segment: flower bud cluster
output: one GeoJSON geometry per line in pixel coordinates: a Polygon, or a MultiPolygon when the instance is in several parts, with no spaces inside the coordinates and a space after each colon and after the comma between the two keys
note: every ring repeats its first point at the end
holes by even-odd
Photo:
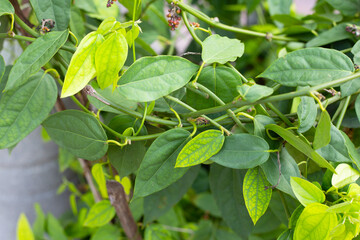
{"type": "Polygon", "coordinates": [[[191,26],[195,28],[199,28],[200,26],[200,24],[195,22],[191,22],[193,23],[190,23],[190,27],[191,26]]]}
{"type": "Polygon", "coordinates": [[[171,8],[168,10],[168,14],[166,16],[168,19],[168,23],[171,28],[171,30],[175,30],[179,25],[179,23],[181,19],[180,15],[181,13],[181,9],[176,5],[172,2],[171,4],[171,8]]]}
{"type": "Polygon", "coordinates": [[[118,1],[116,0],[108,0],[107,2],[107,6],[108,8],[112,6],[113,3],[114,5],[114,2],[118,1]]]}
{"type": "Polygon", "coordinates": [[[350,25],[349,24],[346,28],[346,31],[351,33],[357,37],[360,37],[360,27],[354,24],[350,25]]]}

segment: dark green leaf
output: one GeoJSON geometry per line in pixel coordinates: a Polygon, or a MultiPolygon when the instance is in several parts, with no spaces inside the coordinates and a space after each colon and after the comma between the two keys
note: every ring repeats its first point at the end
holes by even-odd
{"type": "Polygon", "coordinates": [[[243,193],[246,207],[254,224],[255,225],[259,219],[266,211],[269,205],[271,199],[272,193],[272,189],[270,188],[267,189],[269,183],[260,167],[256,167],[248,170],[245,176],[243,186],[243,193]]]}
{"type": "MultiPolygon", "coordinates": [[[[242,83],[240,76],[232,69],[228,67],[222,66],[212,67],[214,66],[208,66],[203,69],[198,79],[198,83],[202,84],[218,96],[223,102],[228,103],[232,101],[238,94],[236,87],[242,83]]],[[[187,103],[196,109],[203,109],[217,106],[218,104],[213,100],[209,98],[205,98],[191,91],[187,91],[186,98],[187,103]]]]}
{"type": "Polygon", "coordinates": [[[348,16],[353,16],[358,12],[360,12],[360,0],[326,0],[329,4],[337,10],[339,10],[343,15],[348,16]]]}
{"type": "Polygon", "coordinates": [[[211,190],[214,196],[216,202],[221,212],[222,217],[230,228],[240,236],[246,240],[250,234],[252,230],[253,226],[251,219],[247,211],[243,197],[242,188],[243,184],[243,180],[246,172],[243,170],[237,170],[224,167],[216,164],[212,164],[210,170],[210,182],[211,190]]]}
{"type": "Polygon", "coordinates": [[[197,70],[198,66],[183,58],[172,56],[159,56],[155,57],[144,57],[138,60],[133,64],[129,68],[122,76],[119,81],[120,86],[118,88],[119,93],[128,99],[139,102],[149,102],[169,94],[174,91],[186,85],[197,70]]]}
{"type": "Polygon", "coordinates": [[[13,146],[19,142],[32,131],[39,126],[41,122],[45,119],[53,107],[55,103],[57,95],[57,88],[54,80],[50,75],[46,74],[42,71],[30,77],[25,84],[8,91],[1,95],[0,106],[0,119],[2,119],[0,126],[0,148],[7,148],[13,146]]]}
{"type": "Polygon", "coordinates": [[[317,47],[327,45],[327,44],[335,42],[346,39],[352,39],[353,35],[345,30],[347,23],[342,23],[332,28],[331,29],[321,33],[317,36],[308,42],[306,43],[306,47],[317,47]]]}
{"type": "Polygon", "coordinates": [[[69,26],[71,30],[80,41],[86,34],[86,30],[85,26],[84,21],[81,10],[75,6],[71,6],[71,15],[70,19],[69,26]]]}
{"type": "Polygon", "coordinates": [[[280,157],[281,171],[281,175],[280,177],[279,167],[277,156],[277,153],[270,154],[270,159],[261,166],[265,174],[267,179],[273,186],[277,185],[277,189],[278,189],[294,197],[295,197],[291,188],[290,181],[290,177],[295,176],[300,178],[300,172],[296,162],[287,151],[285,147],[281,150],[280,157]],[[279,177],[281,178],[279,182],[279,177]]]}
{"type": "Polygon", "coordinates": [[[6,85],[10,71],[11,71],[12,66],[10,65],[11,66],[6,66],[5,71],[3,75],[1,80],[0,81],[0,100],[3,94],[4,94],[3,91],[6,85]]]}
{"type": "Polygon", "coordinates": [[[167,187],[182,177],[187,172],[189,168],[175,168],[176,159],[183,146],[191,139],[190,134],[188,131],[179,128],[167,131],[164,133],[154,141],[148,150],[140,166],[135,183],[134,198],[147,196],[151,194],[159,191],[167,187]]]}
{"type": "Polygon", "coordinates": [[[194,181],[198,174],[200,166],[196,166],[189,169],[185,175],[177,181],[166,188],[149,196],[145,197],[144,202],[144,223],[146,224],[156,219],[164,214],[178,202],[188,190],[194,181]]]}
{"type": "Polygon", "coordinates": [[[202,59],[205,63],[209,64],[216,63],[224,64],[230,61],[235,61],[237,58],[242,56],[244,52],[244,44],[239,41],[241,40],[235,39],[230,39],[227,37],[222,37],[219,35],[215,34],[210,36],[205,39],[202,45],[203,50],[202,51],[202,59]]]}
{"type": "Polygon", "coordinates": [[[345,140],[343,136],[339,130],[333,125],[331,125],[330,136],[331,134],[331,139],[329,144],[324,147],[317,149],[317,152],[323,157],[329,161],[338,162],[352,162],[352,161],[349,155],[345,144],[345,140]]]}
{"type": "Polygon", "coordinates": [[[35,203],[34,207],[36,214],[36,218],[33,224],[33,232],[34,234],[36,239],[42,239],[44,235],[46,224],[46,219],[43,211],[38,203],[35,203]]]}
{"type": "Polygon", "coordinates": [[[323,147],[329,144],[331,139],[331,137],[330,132],[332,123],[331,120],[329,113],[325,110],[326,111],[322,111],[320,118],[320,119],[316,128],[316,130],[313,143],[313,147],[315,150],[323,147]]]}
{"type": "Polygon", "coordinates": [[[106,152],[108,148],[107,139],[105,132],[96,118],[89,114],[74,110],[68,110],[56,113],[48,117],[43,123],[43,125],[50,136],[56,143],[76,156],[80,158],[84,158],[88,160],[96,160],[102,157],[106,152]]]}
{"type": "Polygon", "coordinates": [[[194,204],[198,207],[206,212],[208,212],[212,215],[217,217],[221,217],[221,214],[219,209],[216,204],[215,200],[212,194],[205,192],[206,193],[201,193],[195,197],[194,204]]]}
{"type": "Polygon", "coordinates": [[[187,143],[184,147],[180,152],[177,158],[175,167],[179,168],[180,167],[187,167],[197,165],[202,163],[206,161],[211,157],[220,151],[223,145],[225,138],[222,132],[218,130],[208,130],[201,133],[187,143]]]}
{"type": "Polygon", "coordinates": [[[308,97],[304,96],[305,97],[301,97],[301,101],[298,107],[297,112],[298,118],[300,123],[298,128],[298,132],[303,133],[307,131],[315,124],[317,113],[317,108],[314,100],[312,97],[308,97]]]}
{"type": "Polygon", "coordinates": [[[334,167],[330,164],[320,155],[312,149],[310,145],[309,145],[292,133],[292,132],[281,127],[273,124],[271,124],[266,126],[266,129],[273,131],[280,136],[291,145],[298,150],[313,160],[321,167],[322,167],[326,168],[334,172],[334,167]]]}
{"type": "Polygon", "coordinates": [[[211,160],[221,165],[232,168],[237,169],[247,169],[255,167],[267,161],[269,157],[269,146],[265,140],[259,137],[248,134],[233,134],[233,135],[226,137],[224,145],[218,154],[211,157],[211,160]]]}
{"type": "Polygon", "coordinates": [[[4,90],[7,91],[23,84],[27,81],[30,76],[39,71],[39,69],[47,63],[56,53],[59,49],[66,41],[68,37],[69,32],[70,31],[66,30],[62,32],[51,32],[47,34],[36,39],[33,43],[29,45],[17,60],[11,70],[8,81],[4,90]]]}
{"type": "Polygon", "coordinates": [[[284,231],[277,239],[278,240],[293,240],[293,232],[295,231],[288,229],[284,231]]]}
{"type": "Polygon", "coordinates": [[[49,0],[45,1],[39,0],[30,0],[30,2],[34,10],[38,20],[41,23],[43,19],[50,19],[55,21],[55,25],[53,29],[54,30],[63,30],[67,29],[69,24],[70,18],[70,10],[71,0],[49,0]]]}
{"type": "Polygon", "coordinates": [[[360,78],[356,78],[356,79],[351,80],[345,83],[340,86],[341,95],[342,97],[346,97],[351,95],[358,91],[360,88],[360,78]]]}
{"type": "Polygon", "coordinates": [[[0,0],[0,16],[5,15],[9,15],[14,14],[15,11],[11,3],[7,0],[0,0]]]}
{"type": "Polygon", "coordinates": [[[304,86],[308,85],[313,86],[350,75],[354,72],[354,67],[352,61],[344,54],[338,51],[332,49],[318,48],[308,48],[295,51],[288,54],[283,57],[278,59],[263,72],[259,77],[263,77],[271,79],[278,83],[287,86],[304,86]]]}

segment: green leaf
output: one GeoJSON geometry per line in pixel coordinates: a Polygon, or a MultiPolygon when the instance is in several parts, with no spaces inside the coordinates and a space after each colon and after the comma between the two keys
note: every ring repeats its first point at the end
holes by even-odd
{"type": "Polygon", "coordinates": [[[134,198],[147,196],[155,192],[157,192],[167,187],[182,177],[189,169],[187,168],[175,168],[176,159],[180,151],[187,142],[191,139],[190,134],[188,131],[181,129],[172,129],[164,133],[153,142],[147,152],[140,166],[135,182],[134,198]]]}
{"type": "MultiPolygon", "coordinates": [[[[77,161],[77,158],[72,154],[66,150],[62,148],[59,148],[58,160],[59,164],[59,171],[62,172],[63,172],[70,167],[71,164],[75,161],[77,161]]],[[[50,136],[49,138],[51,139],[50,136]]]]}
{"type": "Polygon", "coordinates": [[[331,139],[329,144],[324,147],[321,148],[316,150],[321,156],[329,161],[336,162],[349,162],[351,163],[352,161],[348,153],[347,148],[345,144],[345,140],[339,129],[338,129],[333,125],[331,125],[330,136],[331,134],[331,139]]]}
{"type": "Polygon", "coordinates": [[[296,226],[298,220],[300,216],[304,209],[304,206],[300,205],[293,211],[293,212],[289,220],[289,224],[288,225],[290,229],[294,229],[296,226]]]}
{"type": "Polygon", "coordinates": [[[291,177],[290,183],[293,191],[296,197],[303,206],[306,206],[312,203],[323,203],[325,200],[325,195],[318,187],[306,180],[302,179],[298,177],[291,177]]]}
{"type": "Polygon", "coordinates": [[[47,232],[50,237],[50,239],[63,240],[68,240],[63,228],[57,219],[50,213],[49,213],[47,217],[47,232]]]}
{"type": "Polygon", "coordinates": [[[163,225],[161,224],[152,224],[148,226],[147,226],[145,230],[145,239],[148,240],[161,240],[170,239],[174,239],[173,232],[172,232],[163,225]]]}
{"type": "Polygon", "coordinates": [[[316,128],[316,130],[313,143],[313,147],[315,150],[323,147],[329,144],[331,139],[331,135],[330,132],[332,124],[330,116],[326,110],[324,111],[322,111],[320,118],[320,119],[316,128]]]}
{"type": "Polygon", "coordinates": [[[169,94],[174,91],[186,85],[194,74],[198,69],[198,66],[183,58],[172,56],[157,56],[155,57],[145,57],[141,58],[131,65],[122,76],[119,81],[120,86],[118,88],[119,93],[127,98],[127,99],[139,102],[150,102],[169,94]]]}
{"type": "Polygon", "coordinates": [[[127,176],[136,171],[139,167],[143,159],[146,152],[146,149],[143,143],[138,141],[130,143],[132,144],[121,148],[117,146],[113,146],[109,147],[108,153],[108,157],[112,166],[114,166],[118,173],[121,178],[127,176]]]}
{"type": "Polygon", "coordinates": [[[341,213],[346,213],[359,212],[360,208],[360,203],[359,203],[355,201],[348,201],[340,203],[339,203],[332,206],[327,209],[328,212],[341,213]]]}
{"type": "Polygon", "coordinates": [[[337,188],[341,188],[349,184],[354,182],[360,177],[360,173],[349,165],[344,163],[342,163],[337,166],[335,170],[337,174],[333,174],[331,182],[333,186],[337,188]]]}
{"type": "Polygon", "coordinates": [[[266,129],[273,131],[280,136],[291,145],[299,151],[306,155],[306,156],[310,158],[315,162],[321,167],[327,168],[333,172],[335,171],[334,167],[330,164],[320,155],[311,148],[311,146],[306,143],[302,140],[300,139],[290,131],[283,128],[274,124],[266,125],[266,129]]]}
{"type": "Polygon", "coordinates": [[[305,208],[299,218],[297,222],[294,235],[294,240],[325,240],[329,239],[330,231],[336,226],[338,222],[336,214],[334,213],[327,212],[328,206],[322,204],[316,203],[312,203],[305,208]]]}
{"type": "Polygon", "coordinates": [[[116,213],[114,207],[109,203],[111,202],[107,200],[103,200],[99,202],[98,202],[91,207],[87,216],[83,224],[84,226],[89,227],[99,227],[103,226],[111,221],[115,214],[116,213]]]}
{"type": "Polygon", "coordinates": [[[208,212],[212,215],[217,217],[221,217],[221,215],[220,211],[217,206],[214,198],[213,195],[207,192],[205,192],[197,195],[194,201],[194,204],[199,208],[206,212],[208,212]]]}
{"type": "Polygon", "coordinates": [[[128,46],[125,38],[123,34],[118,32],[112,32],[107,38],[98,48],[95,55],[95,65],[97,73],[97,80],[101,90],[113,84],[116,87],[119,76],[118,77],[119,72],[123,66],[127,58],[128,52],[128,46]]]}
{"type": "Polygon", "coordinates": [[[42,239],[44,235],[46,222],[46,219],[43,211],[38,203],[36,203],[35,202],[34,207],[36,214],[36,218],[33,224],[33,232],[35,236],[36,239],[42,239]]]}
{"type": "Polygon", "coordinates": [[[1,95],[0,106],[0,115],[2,120],[0,124],[0,149],[11,147],[19,142],[31,132],[39,126],[41,122],[45,119],[53,107],[55,103],[57,95],[57,88],[54,80],[51,76],[41,71],[29,78],[25,84],[8,91],[1,95]]]}
{"type": "MultiPolygon", "coordinates": [[[[212,66],[208,66],[203,69],[200,74],[197,82],[205,86],[219,97],[223,102],[228,103],[234,100],[235,97],[239,95],[236,89],[237,85],[241,85],[242,81],[240,77],[236,71],[228,67],[224,66],[218,66],[214,67],[212,66]]],[[[188,104],[196,109],[203,109],[218,106],[218,103],[214,100],[210,98],[205,98],[198,95],[198,94],[191,91],[187,91],[186,96],[186,100],[187,104],[188,104]]]]}
{"type": "Polygon", "coordinates": [[[19,218],[17,224],[17,240],[35,240],[35,238],[30,225],[24,213],[22,213],[19,218]]]}
{"type": "Polygon", "coordinates": [[[240,95],[243,99],[244,100],[248,102],[254,102],[263,98],[269,96],[273,93],[273,89],[266,86],[256,84],[252,85],[244,84],[242,85],[237,87],[237,89],[240,95]]]}
{"type": "Polygon", "coordinates": [[[321,33],[317,36],[311,40],[306,43],[306,47],[316,47],[323,46],[328,44],[346,39],[353,39],[353,35],[345,30],[348,23],[342,23],[328,30],[321,33]]]}
{"type": "Polygon", "coordinates": [[[11,70],[8,81],[4,90],[7,91],[23,84],[27,81],[30,76],[39,71],[41,67],[45,65],[55,55],[59,49],[66,41],[68,37],[69,32],[70,31],[66,30],[62,32],[52,32],[38,38],[31,44],[30,44],[20,56],[11,70]]]}
{"type": "Polygon", "coordinates": [[[179,201],[180,201],[183,196],[188,190],[196,178],[199,172],[200,166],[196,166],[189,169],[185,175],[177,181],[166,188],[160,191],[148,196],[144,198],[144,224],[150,223],[152,221],[156,219],[164,214],[169,210],[179,201]]]}
{"type": "Polygon", "coordinates": [[[82,13],[82,12],[79,8],[75,6],[71,6],[70,16],[71,14],[69,25],[70,29],[78,39],[79,40],[80,40],[86,35],[86,31],[84,19],[82,13]]]}
{"type": "Polygon", "coordinates": [[[111,224],[107,224],[97,229],[95,233],[91,236],[91,240],[119,240],[121,235],[121,231],[120,228],[115,225],[111,224]]]}
{"type": "Polygon", "coordinates": [[[238,169],[244,169],[253,168],[265,162],[269,159],[269,146],[267,142],[263,139],[259,137],[248,134],[233,134],[233,135],[226,137],[224,145],[219,153],[211,157],[211,160],[223,166],[238,169]]]}
{"type": "Polygon", "coordinates": [[[278,161],[276,153],[270,153],[270,159],[260,166],[261,167],[267,179],[272,186],[277,185],[276,188],[294,197],[295,197],[292,190],[290,183],[290,178],[293,176],[300,177],[300,172],[296,162],[287,151],[286,148],[283,148],[280,153],[281,176],[280,177],[279,167],[278,161]],[[281,180],[279,182],[279,175],[281,180]]]}
{"type": "Polygon", "coordinates": [[[288,229],[286,230],[282,233],[281,234],[277,239],[278,240],[292,240],[293,238],[293,230],[288,229]]]}
{"type": "Polygon", "coordinates": [[[88,160],[96,160],[102,157],[107,152],[108,146],[106,142],[107,141],[107,137],[98,120],[92,115],[76,110],[68,110],[56,113],[48,117],[43,123],[43,125],[50,136],[59,146],[64,148],[79,158],[84,158],[88,160]]]}
{"type": "Polygon", "coordinates": [[[260,167],[256,167],[248,170],[245,176],[243,184],[243,193],[246,207],[252,220],[255,225],[259,219],[266,211],[269,205],[271,198],[272,192],[272,188],[266,189],[270,184],[267,180],[263,172],[260,167]]]}
{"type": "Polygon", "coordinates": [[[0,16],[5,15],[12,15],[16,12],[15,11],[11,3],[7,0],[0,0],[0,16]]]}
{"type": "Polygon", "coordinates": [[[258,77],[268,78],[276,82],[286,86],[305,86],[309,85],[312,86],[320,84],[344,77],[348,76],[354,72],[354,67],[352,61],[344,54],[336,50],[321,48],[308,48],[295,51],[288,54],[283,57],[278,59],[274,62],[261,74],[258,77]]]}
{"type": "Polygon", "coordinates": [[[93,165],[91,169],[91,171],[92,175],[96,182],[99,188],[101,195],[104,199],[108,198],[108,195],[106,185],[106,180],[102,164],[98,163],[94,165],[93,165]]]}
{"type": "Polygon", "coordinates": [[[65,78],[64,83],[61,94],[62,98],[70,96],[75,94],[79,91],[86,86],[91,79],[96,76],[95,59],[95,54],[98,47],[104,40],[103,36],[95,32],[91,32],[83,38],[79,45],[70,62],[65,78]]]}
{"type": "Polygon", "coordinates": [[[353,16],[358,12],[360,12],[360,0],[326,0],[329,4],[337,10],[339,10],[343,15],[348,16],[353,16]]]}
{"type": "Polygon", "coordinates": [[[229,227],[240,236],[244,239],[248,239],[249,236],[253,228],[253,224],[245,205],[242,188],[243,186],[243,181],[245,174],[245,170],[237,170],[224,167],[217,164],[212,164],[210,168],[210,183],[211,191],[214,197],[218,207],[224,220],[229,227]]]}
{"type": "Polygon", "coordinates": [[[230,39],[227,37],[222,37],[217,34],[215,34],[208,37],[203,41],[202,46],[202,59],[205,63],[209,64],[216,63],[224,64],[230,61],[235,61],[237,58],[242,56],[244,52],[244,44],[239,41],[241,40],[235,39],[230,39]]]}
{"type": "Polygon", "coordinates": [[[38,0],[30,0],[30,2],[39,22],[41,23],[43,19],[50,19],[55,21],[55,25],[53,29],[54,30],[63,30],[67,29],[69,24],[70,18],[70,12],[71,0],[50,0],[46,1],[38,0]]]}
{"type": "Polygon", "coordinates": [[[301,101],[297,109],[297,113],[299,121],[299,123],[298,132],[303,133],[307,131],[315,124],[317,113],[317,108],[315,102],[315,100],[311,97],[304,96],[306,97],[301,97],[301,101]]]}
{"type": "Polygon", "coordinates": [[[357,167],[359,170],[360,168],[360,155],[355,147],[353,143],[350,139],[345,133],[341,131],[341,133],[345,140],[345,143],[348,153],[349,154],[352,161],[357,167]]]}
{"type": "Polygon", "coordinates": [[[341,97],[344,98],[353,94],[357,92],[360,88],[360,78],[356,78],[356,79],[351,80],[345,83],[340,85],[341,97]]]}
{"type": "Polygon", "coordinates": [[[222,132],[218,130],[208,130],[199,134],[194,138],[186,144],[179,154],[177,158],[175,167],[187,167],[197,165],[202,163],[206,161],[211,157],[220,151],[224,143],[225,138],[222,132]]]}
{"type": "Polygon", "coordinates": [[[290,9],[292,2],[292,0],[270,0],[268,1],[270,14],[271,16],[279,14],[290,14],[290,9]]]}
{"type": "Polygon", "coordinates": [[[359,67],[360,65],[360,41],[359,39],[353,47],[351,51],[351,52],[354,56],[353,59],[354,63],[358,65],[359,67]]]}
{"type": "Polygon", "coordinates": [[[133,42],[136,40],[139,35],[140,31],[140,27],[136,24],[128,31],[127,30],[126,36],[126,40],[130,48],[131,47],[132,47],[133,42]]]}

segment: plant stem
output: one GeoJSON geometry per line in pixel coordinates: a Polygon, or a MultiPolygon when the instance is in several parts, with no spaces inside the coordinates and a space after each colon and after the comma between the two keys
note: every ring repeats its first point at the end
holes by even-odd
{"type": "MultiPolygon", "coordinates": [[[[196,84],[199,89],[207,94],[220,105],[225,105],[225,103],[215,94],[210,90],[201,84],[200,83],[196,83],[196,84]]],[[[239,128],[243,130],[246,133],[248,133],[248,131],[241,122],[236,116],[232,110],[230,109],[225,110],[227,111],[228,115],[232,118],[239,128]]]]}
{"type": "MultiPolygon", "coordinates": [[[[193,112],[194,112],[198,111],[185,103],[176,98],[169,95],[164,97],[180,105],[193,112]]],[[[225,128],[221,125],[205,115],[202,115],[200,116],[206,119],[213,125],[217,127],[223,131],[228,135],[231,135],[231,132],[230,132],[225,128]]]]}
{"type": "Polygon", "coordinates": [[[15,14],[14,16],[15,18],[15,22],[23,29],[28,33],[34,37],[39,37],[39,33],[38,33],[31,28],[25,23],[15,14]]]}
{"type": "Polygon", "coordinates": [[[340,128],[345,115],[350,102],[351,96],[347,96],[349,97],[345,97],[347,98],[343,100],[344,102],[344,107],[343,105],[342,110],[339,116],[336,126],[339,130],[340,128]]]}
{"type": "Polygon", "coordinates": [[[233,65],[228,62],[227,64],[226,62],[226,66],[227,66],[233,69],[240,77],[243,81],[243,82],[247,83],[249,81],[240,73],[241,72],[237,70],[233,65]]]}
{"type": "Polygon", "coordinates": [[[271,103],[266,103],[265,105],[271,110],[286,124],[290,127],[293,127],[294,126],[292,122],[282,113],[271,103]]]}
{"type": "Polygon", "coordinates": [[[317,91],[331,87],[337,86],[343,83],[347,82],[356,78],[360,77],[360,72],[357,72],[348,76],[328,82],[309,88],[282,94],[277,95],[264,98],[259,100],[255,102],[250,103],[245,101],[240,101],[233,103],[229,103],[223,106],[215,107],[201,110],[192,113],[184,114],[184,117],[195,117],[200,115],[221,112],[233,108],[239,108],[243,106],[248,106],[272,102],[276,102],[284,100],[292,99],[296,97],[309,95],[310,92],[317,91]]]}
{"type": "Polygon", "coordinates": [[[194,30],[190,25],[185,12],[183,11],[181,11],[181,14],[186,27],[193,38],[200,46],[202,46],[202,42],[198,36],[196,34],[194,30]]]}
{"type": "MultiPolygon", "coordinates": [[[[216,21],[212,19],[206,15],[200,12],[188,5],[182,2],[176,2],[176,3],[182,10],[187,12],[199,19],[203,21],[211,26],[227,31],[248,35],[258,37],[268,38],[268,34],[264,33],[257,32],[240,28],[226,25],[216,21]]],[[[273,36],[270,38],[274,40],[287,41],[296,41],[296,39],[282,36],[273,36]]],[[[169,3],[170,3],[174,0],[165,0],[169,3]]]]}

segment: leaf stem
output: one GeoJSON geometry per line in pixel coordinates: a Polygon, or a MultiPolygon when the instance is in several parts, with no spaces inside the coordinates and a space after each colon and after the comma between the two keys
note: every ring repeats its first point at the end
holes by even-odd
{"type": "Polygon", "coordinates": [[[198,36],[196,34],[194,30],[190,25],[185,12],[183,11],[181,11],[181,16],[182,14],[183,21],[189,32],[195,41],[201,46],[202,46],[202,42],[198,36]]]}
{"type": "Polygon", "coordinates": [[[237,108],[265,103],[282,101],[283,100],[293,99],[295,97],[304,96],[309,95],[310,92],[317,91],[331,87],[336,86],[354,79],[360,77],[360,72],[353,73],[354,74],[328,82],[309,88],[305,89],[301,89],[297,91],[290,92],[267,97],[251,103],[244,101],[240,101],[233,103],[233,102],[226,104],[223,106],[215,107],[201,110],[192,113],[184,114],[184,117],[193,117],[205,114],[215,113],[225,111],[226,109],[237,108]]]}
{"type": "MultiPolygon", "coordinates": [[[[185,103],[176,98],[169,95],[168,95],[164,97],[176,103],[193,112],[194,112],[198,111],[185,103]]],[[[217,127],[221,130],[225,132],[227,135],[231,135],[231,132],[229,131],[221,125],[205,115],[202,115],[202,117],[206,119],[213,125],[217,127]]]]}
{"type": "Polygon", "coordinates": [[[343,100],[344,102],[344,107],[343,105],[342,110],[339,116],[336,126],[339,130],[340,128],[345,115],[350,102],[351,96],[347,96],[349,97],[345,97],[347,98],[343,100]]]}
{"type": "Polygon", "coordinates": [[[35,37],[39,37],[40,35],[40,34],[36,32],[36,31],[31,28],[24,22],[15,14],[14,16],[15,18],[15,22],[28,33],[32,36],[35,37]]]}
{"type": "Polygon", "coordinates": [[[293,127],[294,126],[292,122],[278,109],[271,103],[265,103],[266,106],[271,110],[286,124],[291,127],[293,127]]]}

